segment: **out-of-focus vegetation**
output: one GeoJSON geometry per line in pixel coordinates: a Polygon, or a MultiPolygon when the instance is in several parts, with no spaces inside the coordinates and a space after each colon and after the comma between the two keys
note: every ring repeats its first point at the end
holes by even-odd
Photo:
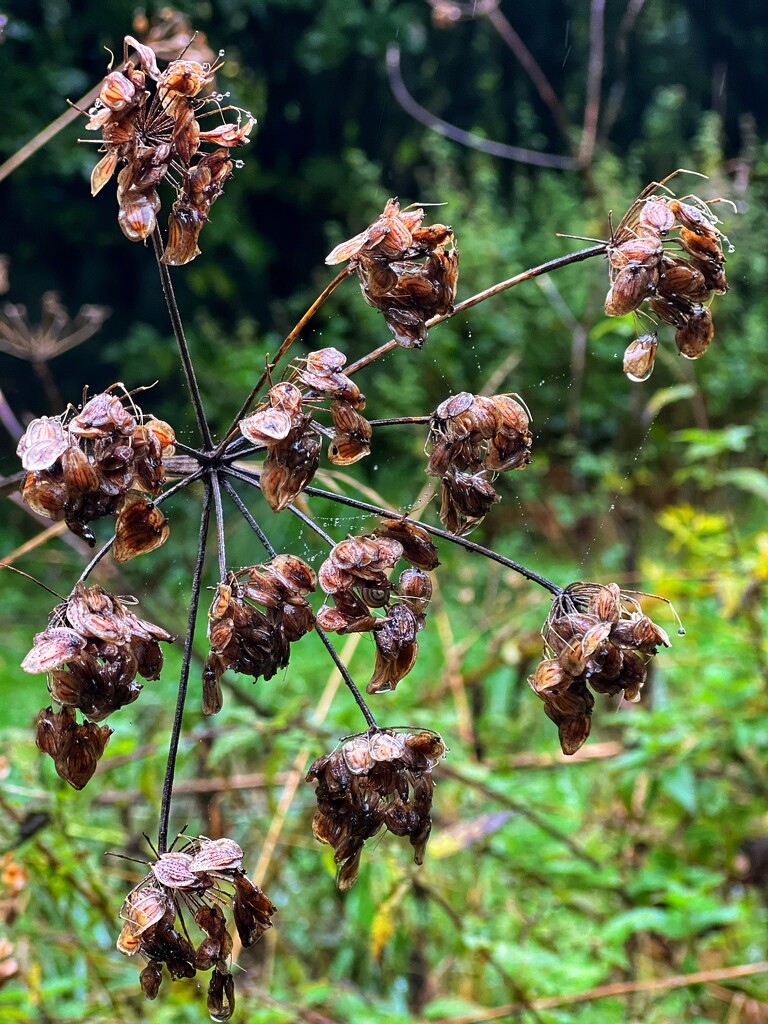
{"type": "MultiPolygon", "coordinates": [[[[577,246],[555,232],[606,237],[608,209],[620,212],[647,181],[688,166],[712,176],[684,187],[736,201],[740,215],[721,214],[735,251],[728,259],[730,294],[715,301],[716,342],[697,364],[681,362],[664,328],[655,374],[645,386],[627,382],[619,364],[635,324],[603,317],[606,264],[595,260],[497,297],[435,329],[422,352],[395,351],[361,378],[371,417],[428,412],[452,390],[518,391],[534,413],[534,463],[500,484],[504,496],[476,537],[560,582],[614,579],[673,599],[688,633],[658,658],[641,705],[630,711],[599,702],[591,739],[579,758],[567,762],[525,679],[538,658],[548,596],[498,567],[447,550],[417,668],[387,700],[388,720],[436,727],[452,748],[437,778],[434,833],[421,870],[390,836],[366,852],[359,882],[346,897],[336,893],[330,856],[310,836],[313,793],[301,780],[307,763],[361,723],[344,692],[321,714],[334,675],[313,638],[296,647],[285,675],[255,688],[233,676],[222,715],[203,721],[191,699],[174,818],[192,833],[235,835],[279,910],[275,929],[241,961],[237,1019],[258,1022],[436,1021],[768,1022],[768,973],[671,987],[669,977],[766,961],[765,870],[758,841],[768,830],[768,652],[764,595],[768,571],[768,473],[766,230],[768,226],[768,115],[764,59],[768,21],[758,0],[729,7],[686,0],[607,5],[601,111],[593,156],[586,171],[542,170],[464,148],[415,123],[394,101],[385,69],[386,46],[399,44],[403,77],[420,104],[435,115],[488,139],[558,154],[578,154],[590,52],[590,5],[560,0],[500,6],[561,99],[563,132],[488,16],[435,25],[429,3],[388,0],[229,0],[180,6],[228,57],[218,84],[260,121],[244,164],[215,208],[196,263],[174,275],[208,411],[222,426],[305,306],[329,280],[324,253],[373,219],[388,196],[446,203],[439,216],[455,227],[462,255],[460,297],[577,246]],[[594,987],[625,983],[630,991],[581,1003],[574,997],[594,987]]],[[[157,1005],[141,999],[134,965],[114,952],[118,909],[137,872],[104,851],[146,856],[140,832],[154,830],[179,658],[121,714],[100,771],[84,793],[70,791],[33,746],[31,722],[48,695],[18,664],[50,611],[50,596],[8,575],[0,598],[3,761],[0,882],[0,1010],[6,1021],[194,1021],[205,1012],[194,982],[165,983],[157,1005]]],[[[36,322],[42,292],[56,289],[73,315],[84,302],[108,305],[113,313],[97,335],[50,365],[64,403],[119,379],[130,387],[158,380],[151,409],[179,424],[185,413],[175,354],[151,253],[121,237],[110,189],[90,200],[87,182],[95,157],[80,125],[66,129],[0,185],[1,250],[10,259],[8,301],[26,304],[36,322]]],[[[9,156],[98,80],[132,24],[130,4],[16,3],[4,7],[8,20],[0,53],[0,160],[9,156]]],[[[115,591],[137,593],[148,617],[182,633],[190,568],[173,536],[168,545],[107,581],[115,591]]],[[[85,561],[58,536],[34,544],[42,526],[5,498],[2,558],[29,544],[13,563],[66,594],[85,561]]],[[[354,358],[387,338],[383,323],[350,283],[337,291],[299,343],[301,351],[334,344],[354,358]]],[[[393,506],[412,501],[421,483],[423,433],[379,432],[375,453],[352,474],[393,506]]],[[[29,365],[0,353],[0,387],[17,418],[56,412],[29,365]]],[[[271,539],[313,559],[322,556],[317,538],[266,512],[271,539]]],[[[228,536],[232,564],[260,560],[244,523],[228,536]]],[[[171,508],[174,537],[197,529],[195,509],[180,501],[171,508]]],[[[353,675],[364,676],[372,653],[366,640],[347,644],[353,675]]],[[[327,508],[340,534],[369,528],[368,518],[327,508]]],[[[16,473],[15,441],[3,434],[2,470],[16,473]]]]}

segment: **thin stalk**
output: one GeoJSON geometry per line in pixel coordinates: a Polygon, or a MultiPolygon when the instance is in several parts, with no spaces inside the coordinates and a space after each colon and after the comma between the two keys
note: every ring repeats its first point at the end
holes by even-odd
{"type": "MultiPolygon", "coordinates": [[[[316,631],[321,640],[328,651],[338,670],[371,729],[379,729],[374,717],[361,693],[325,632],[316,626],[316,631]]],[[[257,533],[271,556],[275,557],[276,551],[267,539],[251,514],[246,507],[229,481],[222,479],[222,485],[230,495],[248,523],[257,533]]],[[[225,473],[252,484],[257,484],[257,480],[249,479],[247,474],[228,468],[225,473]]],[[[311,520],[293,506],[288,507],[311,527],[313,525],[311,520]]],[[[333,539],[321,531],[319,527],[315,527],[332,546],[334,543],[333,539]]]]}
{"type": "Polygon", "coordinates": [[[370,426],[382,426],[406,424],[428,424],[432,418],[431,415],[423,415],[421,416],[411,416],[395,417],[372,420],[368,421],[370,426]]]}
{"type": "Polygon", "coordinates": [[[216,457],[220,456],[229,440],[237,429],[237,424],[247,413],[261,389],[280,360],[287,351],[306,324],[341,282],[352,273],[349,265],[339,272],[336,276],[314,301],[286,337],[272,360],[268,364],[260,379],[251,391],[233,420],[224,437],[217,447],[215,453],[216,457]]]}
{"type": "Polygon", "coordinates": [[[288,506],[288,510],[297,517],[333,548],[337,542],[328,534],[309,516],[304,513],[296,506],[292,504],[288,506]]]}
{"type": "MultiPolygon", "coordinates": [[[[454,306],[450,312],[432,318],[425,323],[428,329],[499,293],[526,281],[562,268],[605,253],[608,243],[602,243],[551,260],[522,272],[508,279],[487,288],[454,306]]],[[[348,375],[354,374],[398,346],[394,339],[390,340],[346,367],[344,372],[348,375]]]]}
{"type": "Polygon", "coordinates": [[[374,717],[360,691],[352,679],[346,667],[324,631],[316,626],[315,631],[326,648],[364,717],[370,729],[378,731],[379,727],[374,717]]]}
{"type": "Polygon", "coordinates": [[[532,582],[536,583],[556,595],[563,594],[563,589],[546,578],[518,563],[490,549],[444,530],[422,522],[416,523],[398,512],[389,510],[363,501],[313,487],[307,486],[303,493],[332,500],[344,505],[379,516],[402,519],[406,523],[412,522],[433,535],[458,545],[468,550],[482,555],[512,570],[532,582]]]}
{"type": "MultiPolygon", "coordinates": [[[[260,541],[272,559],[277,556],[277,551],[272,545],[255,519],[250,512],[229,480],[221,476],[221,485],[227,492],[241,513],[248,524],[257,535],[260,541]]],[[[226,469],[222,471],[254,486],[258,486],[257,482],[241,475],[237,471],[226,469]]]]}
{"type": "MultiPolygon", "coordinates": [[[[152,500],[154,505],[159,505],[168,498],[180,490],[184,489],[203,475],[204,469],[199,469],[194,473],[180,480],[166,491],[152,500]]],[[[105,557],[114,544],[116,538],[114,534],[99,550],[93,557],[81,574],[77,582],[81,583],[85,581],[99,562],[105,557]]]]}
{"type": "Polygon", "coordinates": [[[219,572],[219,576],[220,580],[224,580],[226,576],[226,555],[224,530],[225,526],[222,503],[220,481],[218,473],[214,471],[209,474],[210,481],[213,493],[215,511],[217,534],[217,545],[219,572]]]}
{"type": "Polygon", "coordinates": [[[198,610],[203,568],[206,550],[212,495],[212,489],[210,478],[206,476],[197,554],[192,581],[187,629],[185,637],[176,707],[170,742],[165,776],[162,794],[157,846],[160,853],[165,853],[167,849],[169,821],[177,756],[182,727],[183,715],[187,692],[195,629],[198,610]]]}
{"type": "Polygon", "coordinates": [[[209,449],[213,447],[213,440],[203,406],[202,400],[185,334],[168,267],[161,262],[163,246],[160,228],[156,227],[152,235],[153,248],[160,276],[163,292],[177,344],[187,385],[194,410],[203,447],[209,449]]]}

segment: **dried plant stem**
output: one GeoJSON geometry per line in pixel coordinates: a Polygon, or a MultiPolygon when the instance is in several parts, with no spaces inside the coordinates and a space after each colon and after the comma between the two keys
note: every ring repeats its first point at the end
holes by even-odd
{"type": "Polygon", "coordinates": [[[510,49],[531,80],[541,99],[550,111],[565,140],[569,141],[570,125],[568,117],[546,75],[522,39],[505,16],[499,9],[498,4],[488,5],[480,12],[490,23],[510,49]]]}
{"type": "Polygon", "coordinates": [[[221,492],[221,488],[219,476],[216,472],[211,472],[209,476],[212,488],[215,511],[217,534],[217,546],[219,573],[220,580],[224,580],[226,576],[226,560],[225,537],[224,531],[225,525],[222,503],[221,492]]]}
{"type": "MultiPolygon", "coordinates": [[[[229,480],[222,476],[220,479],[221,485],[227,492],[248,524],[258,537],[268,554],[273,558],[277,555],[277,551],[272,545],[255,519],[250,512],[229,480]]],[[[236,472],[231,470],[226,470],[229,474],[250,484],[253,485],[253,481],[240,475],[236,472]]]]}
{"type": "Polygon", "coordinates": [[[324,631],[316,626],[317,634],[329,653],[350,692],[361,711],[370,729],[378,731],[379,727],[374,717],[360,691],[352,679],[346,667],[324,631]]]}
{"type": "MultiPolygon", "coordinates": [[[[324,631],[316,626],[316,631],[338,669],[345,683],[359,707],[369,727],[373,729],[379,729],[376,721],[360,691],[324,631]]],[[[249,525],[263,538],[265,545],[272,558],[276,555],[276,550],[264,536],[260,528],[232,486],[226,481],[222,481],[222,485],[227,489],[249,525]]],[[[323,535],[332,546],[335,541],[313,524],[312,520],[294,506],[288,506],[292,512],[323,535]]],[[[252,485],[258,485],[257,480],[244,473],[228,468],[227,473],[252,485]]]]}
{"type": "Polygon", "coordinates": [[[421,416],[412,416],[394,417],[368,421],[371,427],[380,426],[398,425],[403,424],[428,424],[432,418],[430,415],[423,415],[421,416]]]}
{"type": "MultiPolygon", "coordinates": [[[[157,506],[177,492],[187,487],[200,478],[205,472],[204,468],[200,468],[193,473],[183,478],[160,495],[153,499],[153,504],[157,506]]],[[[115,534],[98,550],[81,574],[77,582],[82,584],[88,578],[93,570],[112,548],[116,539],[115,534]]]]}
{"type": "MultiPolygon", "coordinates": [[[[520,564],[490,549],[444,530],[422,522],[421,527],[431,534],[491,559],[512,570],[529,580],[538,584],[556,595],[562,594],[563,589],[551,581],[520,564]]],[[[308,487],[303,491],[307,495],[326,498],[347,506],[379,516],[391,518],[401,518],[406,522],[412,521],[400,513],[338,494],[313,487],[308,487]]]]}
{"type": "MultiPolygon", "coordinates": [[[[537,999],[530,1003],[530,1007],[537,1010],[551,1009],[613,997],[619,997],[642,992],[662,992],[717,981],[735,979],[768,972],[768,960],[734,966],[660,978],[605,984],[582,992],[537,999]]],[[[517,1003],[500,1006],[466,1015],[433,1020],[430,1024],[481,1024],[486,1021],[501,1019],[526,1010],[526,1005],[517,1003]]]]}
{"type": "Polygon", "coordinates": [[[156,227],[152,235],[153,248],[160,276],[162,288],[169,314],[174,335],[176,340],[191,401],[194,409],[202,444],[207,449],[213,448],[213,440],[203,406],[202,400],[185,334],[168,267],[161,262],[163,244],[160,228],[156,227]]]}
{"type": "Polygon", "coordinates": [[[587,169],[591,164],[597,135],[600,107],[600,94],[604,60],[604,28],[605,0],[592,0],[590,24],[590,52],[589,56],[587,88],[582,135],[578,155],[580,166],[587,169]]]}
{"type": "Polygon", "coordinates": [[[37,151],[43,147],[65,127],[77,119],[82,114],[81,108],[86,108],[94,102],[100,93],[103,83],[101,81],[91,88],[77,103],[66,110],[27,143],[18,150],[6,161],[0,167],[0,183],[12,173],[37,151]]]}
{"type": "Polygon", "coordinates": [[[280,347],[251,391],[233,420],[224,437],[217,447],[214,456],[220,456],[228,442],[237,429],[237,424],[245,416],[270,375],[296,338],[312,317],[337,287],[352,272],[349,265],[342,269],[313,302],[283,341],[280,347]]]}
{"type": "MultiPolygon", "coordinates": [[[[598,244],[546,262],[487,288],[454,306],[452,311],[432,318],[426,322],[426,327],[430,328],[506,290],[526,281],[562,268],[605,253],[608,244],[598,244]]],[[[396,347],[397,343],[392,339],[371,352],[357,360],[345,368],[345,374],[350,375],[359,371],[396,347]]]]}
{"type": "Polygon", "coordinates": [[[159,852],[164,853],[167,849],[169,821],[177,756],[182,727],[184,709],[187,691],[195,628],[197,617],[206,549],[213,489],[209,477],[206,476],[197,553],[191,587],[188,621],[185,637],[175,715],[171,733],[166,770],[162,793],[157,846],[159,852]]]}
{"type": "Polygon", "coordinates": [[[386,55],[386,65],[391,91],[398,104],[416,121],[438,134],[462,145],[505,159],[536,166],[567,170],[578,170],[578,162],[572,157],[546,153],[485,139],[473,133],[462,130],[453,124],[434,115],[419,104],[409,92],[402,77],[399,45],[390,42],[386,55]]]}

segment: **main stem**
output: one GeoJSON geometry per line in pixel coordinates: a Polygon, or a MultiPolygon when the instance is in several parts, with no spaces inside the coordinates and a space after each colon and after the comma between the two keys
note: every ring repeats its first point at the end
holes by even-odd
{"type": "Polygon", "coordinates": [[[168,267],[161,262],[163,246],[160,228],[156,227],[152,235],[152,242],[161,281],[163,292],[177,344],[187,385],[194,410],[203,447],[209,451],[213,446],[213,440],[203,406],[202,400],[185,334],[168,267]]]}
{"type": "Polygon", "coordinates": [[[193,575],[187,629],[185,637],[175,714],[171,735],[165,776],[162,793],[157,847],[161,854],[167,852],[169,822],[177,755],[182,728],[183,716],[187,692],[195,628],[198,610],[203,568],[206,550],[212,498],[212,489],[210,478],[206,477],[205,495],[203,501],[197,555],[193,575]]]}

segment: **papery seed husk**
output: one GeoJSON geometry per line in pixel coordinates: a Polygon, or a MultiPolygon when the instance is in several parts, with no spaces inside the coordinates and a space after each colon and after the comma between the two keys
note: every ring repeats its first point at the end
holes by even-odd
{"type": "Polygon", "coordinates": [[[140,985],[143,993],[146,998],[153,1000],[157,997],[161,985],[163,974],[163,967],[162,963],[153,960],[148,963],[140,973],[140,985]]]}
{"type": "Polygon", "coordinates": [[[697,359],[706,352],[714,336],[714,329],[711,312],[708,307],[697,307],[692,315],[684,325],[676,330],[675,339],[680,354],[689,359],[697,359]]]}
{"type": "Polygon", "coordinates": [[[530,687],[539,695],[546,694],[553,690],[566,689],[572,682],[574,677],[563,668],[559,660],[555,659],[547,659],[538,664],[534,674],[528,678],[530,687]]]}
{"type": "Polygon", "coordinates": [[[658,344],[657,337],[654,333],[637,338],[627,346],[623,358],[623,372],[632,382],[643,382],[649,379],[653,370],[658,344]]]}
{"type": "Polygon", "coordinates": [[[139,555],[150,552],[165,543],[170,533],[168,524],[161,510],[152,502],[140,495],[130,495],[118,513],[115,528],[115,542],[113,548],[113,557],[118,563],[123,563],[139,555]]]}
{"type": "Polygon", "coordinates": [[[66,627],[49,627],[48,629],[35,635],[33,648],[25,657],[21,664],[23,670],[31,674],[43,673],[62,666],[76,658],[84,649],[87,641],[73,629],[66,627]]]}

